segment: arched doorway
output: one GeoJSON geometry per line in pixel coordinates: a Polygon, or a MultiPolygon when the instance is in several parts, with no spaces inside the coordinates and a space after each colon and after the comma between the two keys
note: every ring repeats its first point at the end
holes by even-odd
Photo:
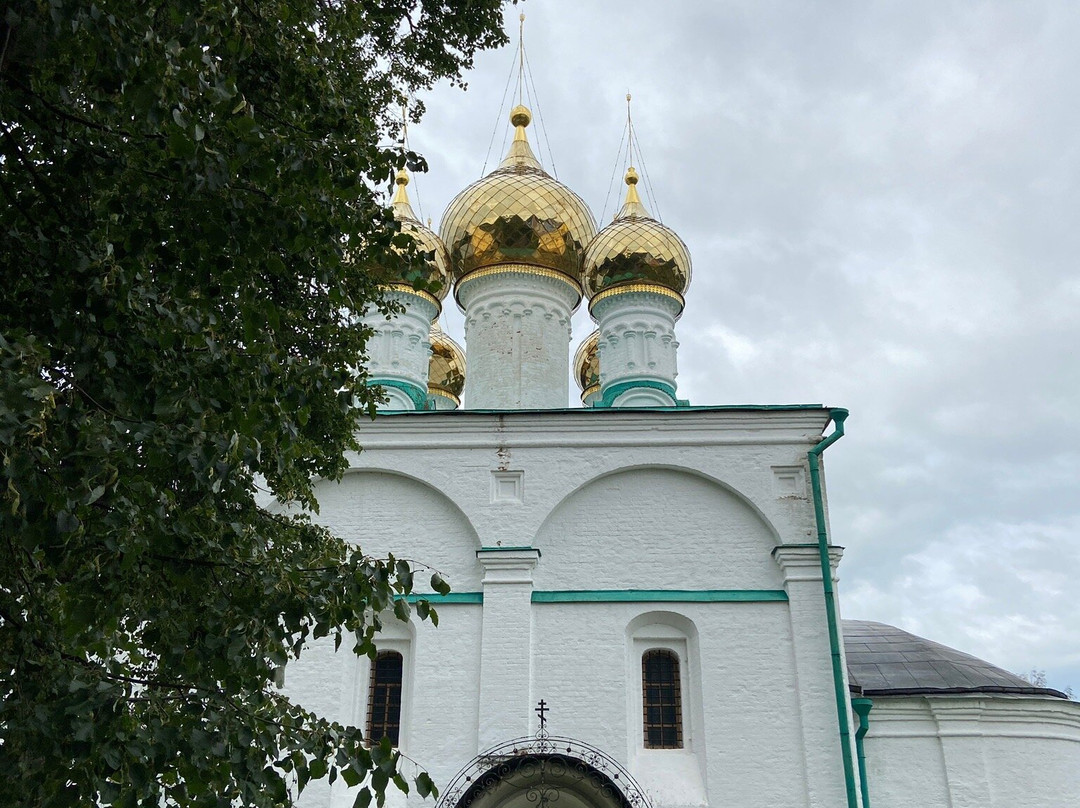
{"type": "Polygon", "coordinates": [[[632,776],[616,761],[599,749],[572,739],[552,736],[519,739],[498,745],[478,756],[459,773],[443,793],[438,808],[651,808],[650,802],[632,776]]]}

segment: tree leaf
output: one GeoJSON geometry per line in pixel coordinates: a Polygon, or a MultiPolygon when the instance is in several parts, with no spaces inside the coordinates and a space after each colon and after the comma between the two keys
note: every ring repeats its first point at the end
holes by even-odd
{"type": "Polygon", "coordinates": [[[438,798],[438,790],[429,775],[425,772],[420,772],[415,779],[415,783],[417,788],[417,792],[420,797],[426,798],[430,796],[434,798],[438,798]]]}
{"type": "Polygon", "coordinates": [[[431,587],[440,595],[446,595],[451,591],[451,587],[442,577],[438,572],[431,575],[430,583],[431,587]]]}
{"type": "MultiPolygon", "coordinates": [[[[3,802],[14,805],[201,804],[216,801],[284,805],[307,780],[340,777],[358,786],[372,765],[359,728],[342,726],[291,702],[275,683],[274,670],[298,657],[315,636],[353,632],[363,653],[375,648],[371,623],[414,584],[408,564],[356,559],[353,545],[312,522],[318,481],[340,479],[378,396],[358,366],[371,331],[350,314],[378,300],[381,276],[370,268],[393,264],[391,241],[399,232],[379,190],[400,161],[395,124],[377,112],[444,79],[458,83],[477,50],[505,42],[499,0],[423,7],[274,0],[253,4],[117,0],[105,4],[55,0],[11,5],[0,86],[4,204],[0,207],[0,459],[0,535],[16,539],[0,552],[0,593],[6,601],[0,629],[0,678],[19,684],[4,691],[0,738],[4,769],[3,802]],[[296,506],[282,513],[273,499],[296,506]]],[[[397,773],[394,753],[380,763],[380,784],[397,773]]]]}

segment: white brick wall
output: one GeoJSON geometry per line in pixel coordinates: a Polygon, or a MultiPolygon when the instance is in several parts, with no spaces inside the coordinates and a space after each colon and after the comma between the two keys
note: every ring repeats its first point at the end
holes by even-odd
{"type": "Polygon", "coordinates": [[[868,778],[872,808],[905,808],[914,804],[931,808],[1073,808],[1080,803],[1080,704],[1052,698],[1017,696],[948,696],[875,698],[865,743],[868,760],[868,778]]]}
{"type": "MultiPolygon", "coordinates": [[[[801,411],[569,412],[481,414],[464,411],[380,417],[359,434],[364,449],[342,482],[320,484],[321,522],[376,554],[392,551],[439,568],[458,592],[484,592],[485,603],[441,605],[439,629],[420,623],[410,641],[413,681],[404,735],[408,753],[443,786],[484,747],[534,731],[534,705],[541,697],[551,705],[550,730],[598,746],[638,776],[658,808],[692,805],[831,808],[844,805],[844,789],[819,568],[816,561],[814,520],[805,480],[805,454],[828,421],[825,410],[801,411]],[[640,659],[634,631],[657,622],[681,628],[686,656],[686,750],[642,750],[640,738],[640,659]],[[534,590],[783,590],[790,602],[530,602],[534,590]],[[538,553],[510,550],[477,554],[477,550],[534,546],[538,553]]],[[[1005,719],[994,717],[980,739],[943,755],[939,714],[918,714],[915,732],[888,736],[888,709],[874,708],[868,745],[871,798],[875,808],[917,805],[966,805],[963,778],[976,749],[989,756],[982,796],[992,806],[1065,806],[1047,796],[1055,789],[1076,788],[1076,742],[1057,737],[1080,732],[1076,705],[1059,705],[1058,730],[1044,732],[1039,717],[1029,727],[1041,736],[1036,744],[997,731],[1005,719]],[[1022,795],[1003,772],[1009,754],[1021,754],[1031,780],[1042,779],[1041,802],[1022,795]]],[[[336,655],[320,644],[286,671],[287,690],[330,717],[353,721],[367,676],[346,650],[336,655]]],[[[348,794],[316,789],[305,795],[304,805],[348,804],[348,794]]],[[[1008,727],[1020,726],[1031,700],[1017,705],[1008,727]]],[[[1002,700],[987,699],[979,722],[986,722],[1002,700]]]]}

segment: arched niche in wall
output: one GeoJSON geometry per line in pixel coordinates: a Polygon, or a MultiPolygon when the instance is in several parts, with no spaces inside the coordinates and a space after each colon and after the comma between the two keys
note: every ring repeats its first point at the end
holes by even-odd
{"type": "MultiPolygon", "coordinates": [[[[400,730],[397,747],[404,752],[408,752],[414,705],[414,676],[416,649],[416,629],[413,622],[406,623],[395,618],[391,611],[381,615],[382,629],[376,634],[375,643],[379,653],[393,653],[401,656],[400,707],[399,718],[400,730]]],[[[347,690],[351,698],[349,713],[351,723],[368,731],[371,706],[373,661],[367,656],[355,657],[347,690]]]]}
{"type": "MultiPolygon", "coordinates": [[[[356,470],[348,473],[338,482],[323,481],[317,484],[316,492],[321,511],[314,519],[348,541],[356,543],[369,555],[383,557],[388,553],[425,564],[439,571],[457,592],[475,592],[480,590],[480,574],[474,553],[480,546],[478,535],[469,520],[455,502],[428,483],[398,473],[382,470],[356,470]]],[[[419,567],[416,571],[416,588],[426,591],[429,574],[419,567]]]]}
{"type": "Polygon", "coordinates": [[[617,470],[589,481],[561,501],[546,518],[533,542],[543,555],[534,577],[536,589],[581,590],[606,589],[672,589],[691,590],[783,588],[782,576],[770,554],[777,541],[776,531],[748,500],[721,482],[685,469],[663,466],[641,466],[617,470]]]}
{"type": "Polygon", "coordinates": [[[649,610],[636,615],[626,626],[626,653],[628,752],[632,772],[660,803],[693,805],[707,803],[704,774],[706,762],[701,661],[697,626],[688,616],[670,610],[649,610]],[[664,662],[659,671],[652,663],[658,659],[664,662]],[[663,724],[664,732],[656,733],[657,724],[663,724]],[[672,715],[660,715],[670,709],[672,715]]]}

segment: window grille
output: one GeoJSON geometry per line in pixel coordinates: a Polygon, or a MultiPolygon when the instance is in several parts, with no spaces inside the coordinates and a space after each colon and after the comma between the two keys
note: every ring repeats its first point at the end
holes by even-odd
{"type": "Polygon", "coordinates": [[[374,743],[387,736],[394,747],[399,741],[403,664],[402,655],[396,652],[389,651],[379,653],[373,665],[370,682],[368,705],[368,740],[374,743]]]}
{"type": "Polygon", "coordinates": [[[648,748],[669,749],[683,748],[680,672],[678,656],[670,650],[648,650],[642,657],[643,707],[644,746],[648,748]]]}

